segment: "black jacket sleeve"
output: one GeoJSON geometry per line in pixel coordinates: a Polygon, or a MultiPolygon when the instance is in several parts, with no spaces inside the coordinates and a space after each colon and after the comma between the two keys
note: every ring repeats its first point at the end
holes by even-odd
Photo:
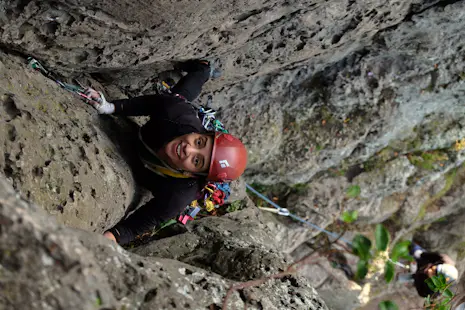
{"type": "Polygon", "coordinates": [[[109,230],[116,238],[118,243],[122,245],[126,244],[134,240],[137,235],[144,233],[154,228],[164,222],[172,218],[184,210],[196,197],[199,190],[199,184],[197,181],[190,179],[190,184],[188,179],[184,179],[173,182],[167,181],[166,186],[161,186],[159,191],[153,195],[157,196],[147,203],[128,217],[109,230]]]}
{"type": "Polygon", "coordinates": [[[130,116],[149,116],[155,117],[159,116],[163,118],[173,118],[177,117],[176,113],[178,109],[176,107],[180,104],[186,104],[183,99],[172,95],[161,95],[157,94],[155,95],[147,95],[126,99],[115,100],[112,102],[115,106],[115,110],[114,114],[130,116]]]}

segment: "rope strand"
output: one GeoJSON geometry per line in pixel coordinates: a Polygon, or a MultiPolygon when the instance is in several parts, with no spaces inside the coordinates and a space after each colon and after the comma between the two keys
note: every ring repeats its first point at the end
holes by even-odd
{"type": "Polygon", "coordinates": [[[339,235],[322,228],[317,225],[305,220],[302,218],[292,213],[291,213],[286,209],[281,207],[272,201],[262,194],[257,191],[253,188],[250,185],[246,184],[246,188],[248,189],[260,198],[268,203],[277,209],[280,212],[277,214],[285,215],[283,214],[288,213],[287,217],[288,216],[312,228],[324,233],[333,238],[338,239],[338,238],[342,241],[351,246],[352,246],[352,243],[339,235]]]}

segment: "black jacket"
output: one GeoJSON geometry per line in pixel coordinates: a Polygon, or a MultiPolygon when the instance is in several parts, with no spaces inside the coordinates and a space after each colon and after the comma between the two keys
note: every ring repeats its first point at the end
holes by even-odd
{"type": "Polygon", "coordinates": [[[429,278],[425,271],[432,266],[445,263],[446,261],[443,255],[436,252],[423,252],[418,260],[416,258],[417,264],[417,272],[413,276],[414,281],[414,285],[417,290],[418,294],[422,297],[426,297],[429,295],[433,296],[434,292],[429,288],[425,281],[429,278]]]}
{"type": "MultiPolygon", "coordinates": [[[[150,120],[140,129],[143,140],[152,150],[157,150],[175,138],[192,132],[201,133],[206,132],[198,116],[195,108],[183,99],[170,95],[148,95],[125,100],[112,101],[115,105],[115,114],[130,116],[137,116],[150,115],[150,120]]],[[[148,182],[149,188],[155,197],[128,217],[109,230],[114,234],[119,244],[126,244],[132,241],[136,236],[145,232],[165,221],[172,218],[183,211],[185,207],[195,200],[206,183],[205,179],[163,177],[151,172],[148,182]]]]}

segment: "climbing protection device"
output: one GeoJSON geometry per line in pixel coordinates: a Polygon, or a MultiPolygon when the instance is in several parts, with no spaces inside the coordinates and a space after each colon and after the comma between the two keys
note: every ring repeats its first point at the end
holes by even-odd
{"type": "Polygon", "coordinates": [[[45,68],[39,61],[32,57],[27,57],[28,66],[35,70],[39,72],[46,77],[56,82],[59,86],[68,91],[86,100],[90,101],[94,101],[100,104],[102,99],[94,99],[89,96],[85,94],[85,89],[82,87],[60,81],[53,73],[45,68]]]}
{"type": "Polygon", "coordinates": [[[290,213],[288,209],[284,208],[279,209],[273,208],[262,207],[258,207],[259,209],[270,212],[280,215],[287,216],[289,216],[290,213]]]}
{"type": "Polygon", "coordinates": [[[269,199],[265,196],[257,191],[253,188],[250,185],[246,184],[246,188],[248,189],[263,200],[265,201],[271,205],[277,210],[280,215],[288,216],[310,227],[326,234],[329,236],[342,241],[351,246],[352,244],[351,242],[341,236],[322,228],[317,225],[305,220],[298,216],[292,213],[291,213],[286,209],[281,207],[274,202],[269,199]]]}

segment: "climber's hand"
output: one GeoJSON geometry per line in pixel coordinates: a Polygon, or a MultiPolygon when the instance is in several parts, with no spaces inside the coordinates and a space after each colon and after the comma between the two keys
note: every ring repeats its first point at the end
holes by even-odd
{"type": "Polygon", "coordinates": [[[117,242],[117,241],[115,237],[111,232],[108,231],[104,233],[104,236],[109,239],[115,242],[116,244],[117,242]]]}
{"type": "Polygon", "coordinates": [[[87,102],[92,105],[100,114],[110,114],[114,113],[115,109],[115,107],[113,103],[107,102],[102,92],[98,92],[95,90],[91,88],[87,88],[85,91],[85,95],[86,95],[92,99],[87,102]]]}

